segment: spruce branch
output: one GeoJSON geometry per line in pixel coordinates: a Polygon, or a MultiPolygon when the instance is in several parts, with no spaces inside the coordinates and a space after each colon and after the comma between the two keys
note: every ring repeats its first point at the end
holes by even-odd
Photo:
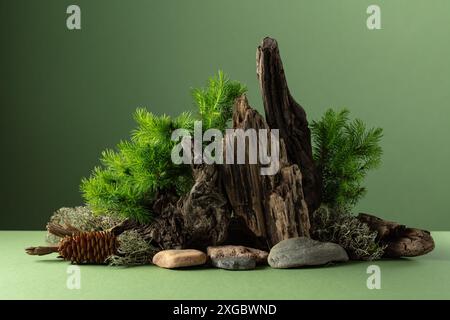
{"type": "Polygon", "coordinates": [[[322,192],[323,202],[333,208],[343,208],[347,210],[354,206],[360,198],[364,196],[366,190],[362,183],[368,171],[378,167],[381,162],[382,149],[379,144],[382,137],[382,128],[367,129],[365,124],[361,120],[357,119],[350,121],[349,116],[349,111],[345,109],[337,112],[329,108],[319,121],[313,121],[311,125],[313,140],[313,149],[314,159],[322,178],[322,192]]]}
{"type": "Polygon", "coordinates": [[[203,125],[204,130],[211,128],[219,129],[223,131],[227,126],[228,122],[232,116],[232,108],[235,99],[245,93],[247,89],[238,82],[229,80],[221,70],[220,70],[216,76],[209,79],[208,87],[195,89],[191,92],[198,107],[199,112],[203,125]]]}
{"type": "MultiPolygon", "coordinates": [[[[174,130],[183,128],[193,133],[195,117],[189,112],[184,112],[174,118],[164,115],[159,116],[152,113],[143,108],[138,108],[133,116],[138,126],[131,132],[131,138],[120,142],[114,150],[108,149],[102,152],[100,160],[101,166],[95,167],[90,177],[82,179],[80,188],[87,203],[94,213],[107,214],[117,214],[125,218],[131,218],[143,223],[148,222],[155,214],[150,210],[157,195],[168,191],[177,192],[179,196],[186,194],[192,186],[193,180],[190,166],[186,164],[176,165],[171,161],[171,152],[176,142],[171,140],[171,135],[174,130]]],[[[199,120],[203,121],[203,130],[214,128],[224,130],[232,115],[232,108],[235,99],[245,92],[245,87],[239,83],[228,79],[220,70],[217,76],[210,78],[207,88],[193,89],[193,96],[198,108],[199,120]]]]}

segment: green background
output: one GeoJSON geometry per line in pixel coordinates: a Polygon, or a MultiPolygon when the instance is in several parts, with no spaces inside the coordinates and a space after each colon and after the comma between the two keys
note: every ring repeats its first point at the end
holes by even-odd
{"type": "Polygon", "coordinates": [[[1,167],[0,192],[0,229],[41,229],[54,209],[83,203],[78,189],[80,178],[89,174],[103,148],[113,146],[133,129],[132,112],[143,105],[153,112],[174,115],[193,108],[188,89],[204,84],[205,79],[221,68],[232,77],[247,84],[250,103],[260,111],[262,107],[255,72],[255,50],[261,39],[268,34],[278,40],[292,94],[305,108],[310,119],[316,119],[329,107],[346,107],[370,125],[385,129],[383,166],[367,178],[368,195],[356,208],[408,224],[435,230],[450,230],[450,216],[448,207],[450,147],[448,141],[450,134],[450,0],[403,0],[389,1],[366,0],[280,1],[258,0],[120,1],[0,0],[0,125],[1,167]],[[82,31],[69,31],[66,27],[66,9],[69,4],[79,4],[82,11],[82,31]],[[379,4],[382,11],[382,30],[369,31],[366,26],[368,4],[379,4]]]}

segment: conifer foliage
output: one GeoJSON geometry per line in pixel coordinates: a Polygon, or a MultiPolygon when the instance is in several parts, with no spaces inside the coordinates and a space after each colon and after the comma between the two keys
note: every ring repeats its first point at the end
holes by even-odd
{"type": "Polygon", "coordinates": [[[137,126],[132,132],[130,140],[120,142],[114,150],[108,149],[102,152],[100,161],[102,165],[95,168],[90,177],[83,179],[80,187],[87,204],[95,213],[116,214],[144,223],[149,221],[152,217],[151,206],[158,193],[170,191],[176,193],[180,196],[188,192],[192,184],[192,173],[189,165],[184,164],[176,165],[171,160],[171,152],[173,147],[177,142],[171,140],[171,135],[174,130],[183,128],[192,132],[195,120],[202,120],[204,130],[210,128],[225,129],[232,115],[232,107],[235,99],[247,90],[239,83],[228,79],[220,70],[215,77],[210,78],[207,87],[193,90],[193,96],[198,108],[198,117],[186,112],[173,119],[166,115],[158,116],[144,109],[137,109],[134,115],[137,126]]]}
{"type": "Polygon", "coordinates": [[[337,112],[329,108],[319,121],[314,121],[311,125],[313,140],[313,155],[318,170],[322,178],[322,202],[331,207],[347,210],[351,209],[364,194],[367,190],[361,185],[368,171],[379,166],[381,162],[382,149],[379,143],[382,136],[382,128],[367,129],[365,124],[359,119],[349,121],[349,111],[345,109],[337,112]]]}
{"type": "Polygon", "coordinates": [[[209,79],[208,87],[204,88],[198,88],[193,90],[193,96],[198,108],[201,119],[203,123],[203,129],[206,130],[210,128],[218,129],[222,131],[227,128],[229,120],[232,118],[234,100],[245,92],[246,88],[236,81],[229,81],[222,71],[219,71],[217,76],[209,79]]]}

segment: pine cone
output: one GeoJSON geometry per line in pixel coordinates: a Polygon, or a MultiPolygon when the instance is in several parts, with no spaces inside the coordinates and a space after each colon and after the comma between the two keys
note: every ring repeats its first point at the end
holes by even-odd
{"type": "Polygon", "coordinates": [[[83,232],[77,233],[71,236],[67,236],[61,239],[58,248],[58,252],[63,259],[69,260],[73,263],[79,264],[88,263],[103,264],[109,256],[116,254],[118,245],[117,237],[109,231],[94,231],[92,232],[83,232]]]}
{"type": "Polygon", "coordinates": [[[101,231],[82,231],[66,223],[65,226],[51,222],[46,226],[49,233],[61,238],[58,245],[31,247],[25,249],[26,253],[30,255],[46,255],[52,253],[59,253],[60,257],[73,263],[80,264],[102,264],[106,263],[106,259],[113,255],[117,254],[119,244],[118,237],[122,232],[136,227],[136,223],[130,220],[126,220],[110,229],[101,231]]]}

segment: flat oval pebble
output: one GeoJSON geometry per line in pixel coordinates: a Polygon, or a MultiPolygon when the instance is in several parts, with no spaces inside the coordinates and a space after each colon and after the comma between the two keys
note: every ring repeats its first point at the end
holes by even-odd
{"type": "Polygon", "coordinates": [[[178,250],[174,249],[172,250],[164,250],[157,253],[153,258],[152,263],[160,267],[171,269],[176,268],[189,267],[202,265],[206,263],[207,257],[205,253],[201,251],[193,249],[182,249],[178,250]]]}
{"type": "Polygon", "coordinates": [[[344,262],[350,260],[345,250],[338,244],[327,242],[321,242],[305,237],[298,237],[281,241],[272,248],[269,254],[268,263],[273,268],[293,268],[305,266],[314,266],[327,264],[331,262],[344,262]]]}
{"type": "Polygon", "coordinates": [[[256,266],[256,261],[254,258],[244,257],[221,257],[223,258],[219,258],[212,260],[211,261],[212,265],[218,268],[229,270],[250,270],[255,268],[256,266]]]}
{"type": "Polygon", "coordinates": [[[246,258],[251,258],[255,260],[257,264],[267,264],[268,252],[261,250],[243,246],[233,245],[225,245],[223,246],[211,246],[207,248],[207,254],[210,258],[212,260],[223,258],[239,257],[246,258]]]}

